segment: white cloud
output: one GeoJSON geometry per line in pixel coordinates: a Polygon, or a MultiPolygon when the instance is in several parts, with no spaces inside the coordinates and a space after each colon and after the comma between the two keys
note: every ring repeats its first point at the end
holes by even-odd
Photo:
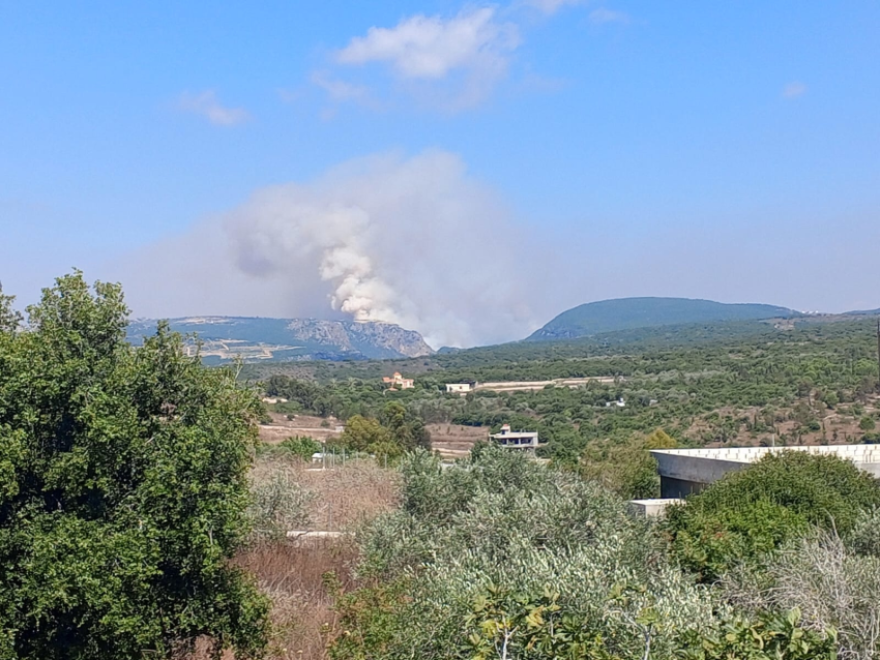
{"type": "Polygon", "coordinates": [[[500,19],[494,7],[467,8],[451,18],[417,15],[405,18],[392,28],[371,27],[365,36],[353,38],[345,47],[335,53],[335,64],[348,67],[362,66],[374,63],[386,65],[393,75],[393,84],[385,90],[374,82],[371,89],[322,74],[313,74],[313,82],[323,88],[334,102],[353,101],[366,105],[387,107],[390,100],[400,94],[433,111],[453,113],[474,107],[486,100],[500,81],[506,76],[512,56],[521,43],[518,26],[500,19]],[[387,100],[383,104],[376,101],[383,97],[387,100]]]}
{"type": "Polygon", "coordinates": [[[337,103],[344,102],[354,102],[375,109],[379,109],[380,105],[367,86],[352,83],[331,77],[327,72],[315,71],[311,76],[311,83],[324,90],[330,100],[337,103]]]}
{"type": "Polygon", "coordinates": [[[566,6],[584,5],[590,0],[526,0],[526,4],[536,8],[547,14],[554,14],[560,9],[566,6]]]}
{"type": "Polygon", "coordinates": [[[233,126],[241,123],[249,119],[249,113],[241,108],[229,108],[222,105],[218,99],[215,90],[207,90],[196,94],[185,92],[179,97],[178,106],[180,110],[204,117],[212,124],[220,126],[233,126]]]}
{"type": "Polygon", "coordinates": [[[441,79],[458,69],[504,68],[510,53],[517,48],[520,42],[517,28],[513,24],[497,22],[495,8],[486,7],[467,10],[450,19],[418,15],[404,19],[394,28],[370,28],[365,37],[356,37],[344,48],[337,53],[337,62],[347,65],[361,65],[373,62],[388,62],[399,77],[406,79],[441,79]]]}
{"type": "Polygon", "coordinates": [[[785,85],[782,91],[782,96],[787,99],[791,99],[799,97],[806,93],[807,89],[808,89],[806,85],[800,82],[794,81],[785,85]]]}
{"type": "Polygon", "coordinates": [[[589,15],[590,22],[597,25],[611,23],[628,23],[630,19],[628,14],[621,12],[610,10],[606,8],[598,8],[591,11],[589,15]]]}

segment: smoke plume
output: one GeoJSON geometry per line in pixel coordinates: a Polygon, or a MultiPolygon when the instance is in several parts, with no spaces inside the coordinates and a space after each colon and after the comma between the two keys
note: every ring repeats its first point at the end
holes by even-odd
{"type": "Polygon", "coordinates": [[[420,331],[432,346],[455,345],[464,346],[522,338],[542,321],[547,310],[533,310],[526,301],[535,300],[534,244],[527,253],[526,241],[504,205],[490,189],[469,177],[460,158],[445,151],[431,151],[409,158],[396,154],[386,154],[350,161],[309,184],[293,183],[257,190],[246,203],[219,218],[205,222],[187,236],[171,240],[160,248],[168,263],[168,252],[190,255],[164,275],[169,280],[164,287],[153,277],[151,287],[162,292],[162,313],[155,309],[158,293],[143,297],[143,289],[128,290],[137,314],[169,316],[169,307],[182,314],[254,314],[266,316],[311,316],[387,322],[420,331]]]}

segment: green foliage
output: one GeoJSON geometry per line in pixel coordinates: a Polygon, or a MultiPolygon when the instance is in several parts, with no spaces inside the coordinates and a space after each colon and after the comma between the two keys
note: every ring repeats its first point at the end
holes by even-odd
{"type": "Polygon", "coordinates": [[[861,513],[850,533],[846,536],[847,544],[856,554],[875,557],[880,559],[880,508],[861,513]]]}
{"type": "Polygon", "coordinates": [[[284,539],[289,531],[302,530],[309,522],[307,506],[314,496],[300,485],[296,473],[290,464],[283,461],[274,460],[270,463],[262,460],[251,473],[251,501],[247,511],[251,528],[250,540],[255,543],[270,541],[278,541],[284,539]]]}
{"type": "Polygon", "coordinates": [[[833,531],[812,533],[783,547],[759,570],[749,567],[734,573],[725,580],[725,590],[733,600],[753,612],[776,612],[794,610],[803,613],[799,625],[819,633],[836,630],[836,644],[842,658],[872,660],[880,650],[880,558],[847,546],[855,539],[844,540],[833,531]]]}
{"type": "Polygon", "coordinates": [[[608,654],[601,632],[587,629],[579,618],[565,612],[559,602],[560,594],[548,591],[535,598],[505,592],[490,585],[486,594],[480,594],[474,601],[471,613],[466,617],[464,629],[467,636],[466,654],[474,660],[485,660],[510,657],[539,660],[547,658],[589,658],[595,660],[619,660],[619,656],[608,654]]]}
{"type": "Polygon", "coordinates": [[[295,436],[282,441],[279,446],[285,450],[305,461],[311,461],[313,455],[321,451],[321,444],[310,437],[302,436],[295,436]]]}
{"type": "Polygon", "coordinates": [[[725,304],[712,301],[675,298],[626,298],[588,303],[563,312],[534,334],[528,339],[535,341],[564,338],[572,338],[624,330],[650,327],[737,320],[748,320],[798,316],[796,312],[786,308],[760,304],[725,304]]]}
{"type": "Polygon", "coordinates": [[[629,499],[637,499],[659,497],[660,484],[655,460],[649,450],[675,448],[676,441],[660,428],[647,436],[636,434],[623,441],[609,441],[593,443],[587,447],[582,456],[578,471],[585,478],[600,481],[623,497],[629,499]]]}
{"type": "Polygon", "coordinates": [[[41,302],[30,308],[28,330],[21,332],[0,331],[0,566],[0,658],[70,659],[168,657],[204,634],[216,640],[215,650],[235,646],[239,658],[259,655],[265,643],[267,604],[249,580],[228,562],[246,536],[247,471],[260,401],[250,392],[238,389],[230,372],[204,369],[197,358],[186,357],[181,338],[161,327],[137,350],[124,341],[128,314],[118,285],[97,283],[92,291],[78,273],[58,279],[55,287],[44,290],[41,302]]]}
{"type": "Polygon", "coordinates": [[[389,402],[383,407],[379,420],[358,415],[348,418],[343,434],[332,444],[351,452],[368,453],[386,459],[399,459],[405,452],[420,448],[430,448],[430,436],[421,419],[414,415],[398,402],[389,402]]]}
{"type": "Polygon", "coordinates": [[[406,604],[408,580],[400,579],[384,584],[362,588],[350,593],[344,593],[335,573],[324,574],[324,583],[329,593],[335,597],[335,609],[339,617],[338,625],[339,633],[329,641],[329,655],[334,660],[370,660],[387,657],[399,625],[399,611],[406,604]]]}
{"type": "Polygon", "coordinates": [[[834,660],[838,657],[836,633],[833,628],[821,633],[808,630],[800,626],[801,613],[795,609],[785,614],[763,614],[756,621],[738,617],[726,623],[714,634],[701,636],[689,635],[691,646],[677,656],[686,660],[834,660]]]}
{"type": "Polygon", "coordinates": [[[690,497],[686,504],[669,508],[666,523],[675,553],[684,565],[708,580],[714,579],[740,561],[754,561],[788,541],[803,535],[811,525],[846,533],[854,527],[862,512],[880,504],[880,485],[877,480],[855,467],[852,463],[830,455],[814,455],[804,452],[786,451],[766,455],[762,460],[713,484],[701,493],[690,497]]]}
{"type": "Polygon", "coordinates": [[[313,383],[281,375],[277,375],[269,378],[265,385],[265,393],[271,397],[282,397],[288,399],[288,403],[285,408],[277,410],[281,412],[290,412],[295,413],[301,410],[317,412],[321,414],[326,412],[326,406],[322,405],[325,395],[324,389],[313,383]]]}
{"type": "Polygon", "coordinates": [[[418,448],[430,449],[431,439],[429,432],[425,429],[424,422],[399,402],[390,402],[384,407],[380,416],[380,421],[383,426],[388,429],[394,442],[404,451],[411,451],[418,448]]]}
{"type": "Polygon", "coordinates": [[[358,570],[361,577],[387,583],[406,578],[408,599],[392,605],[382,627],[381,648],[362,650],[362,655],[347,655],[337,648],[337,658],[360,657],[407,658],[470,658],[491,653],[509,633],[510,658],[566,657],[626,658],[641,657],[648,629],[658,657],[670,657],[682,630],[711,628],[718,603],[668,562],[647,521],[629,517],[624,501],[574,475],[550,470],[523,457],[487,444],[476,458],[442,470],[435,458],[420,452],[403,462],[404,489],[402,510],[378,520],[363,538],[364,561],[358,570]]]}
{"type": "Polygon", "coordinates": [[[335,443],[349,451],[354,452],[371,453],[375,447],[387,447],[392,445],[392,437],[388,429],[382,426],[378,420],[356,415],[349,419],[341,436],[335,443]]]}
{"type": "Polygon", "coordinates": [[[18,328],[22,320],[21,314],[14,310],[12,306],[16,298],[3,294],[2,285],[0,285],[0,332],[12,332],[18,328]]]}

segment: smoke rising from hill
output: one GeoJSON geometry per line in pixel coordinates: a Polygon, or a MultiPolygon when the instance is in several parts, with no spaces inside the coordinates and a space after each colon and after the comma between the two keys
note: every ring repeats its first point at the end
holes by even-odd
{"type": "MultiPolygon", "coordinates": [[[[345,164],[310,185],[290,184],[259,190],[246,204],[230,213],[224,223],[238,268],[260,279],[293,279],[311,276],[302,267],[311,257],[318,260],[317,276],[327,289],[329,306],[360,321],[385,321],[420,331],[435,345],[506,339],[536,322],[524,300],[524,270],[508,265],[518,261],[517,241],[507,211],[489,190],[469,179],[458,156],[433,150],[409,159],[397,154],[370,157],[345,164]]],[[[291,300],[290,313],[296,313],[296,300],[291,300]]]]}
{"type": "MultiPolygon", "coordinates": [[[[165,292],[161,315],[167,315],[170,307],[185,315],[200,313],[284,316],[348,317],[360,321],[386,321],[421,332],[432,346],[469,345],[521,338],[539,326],[547,310],[532,310],[529,305],[539,284],[529,262],[534,263],[535,250],[520,233],[509,211],[490,189],[469,177],[459,156],[443,151],[430,151],[408,158],[400,154],[386,154],[350,161],[311,183],[292,183],[259,189],[241,207],[196,227],[190,235],[164,242],[145,257],[154,261],[158,250],[171,268],[162,274],[168,284],[151,278],[150,287],[165,292]]],[[[152,315],[159,296],[136,284],[129,296],[138,314],[152,315]]]]}

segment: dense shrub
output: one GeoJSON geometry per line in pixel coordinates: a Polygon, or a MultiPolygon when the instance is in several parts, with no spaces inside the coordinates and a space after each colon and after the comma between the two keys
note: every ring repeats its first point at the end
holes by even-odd
{"type": "Polygon", "coordinates": [[[713,634],[698,637],[692,636],[690,647],[685,649],[678,657],[688,660],[838,660],[838,641],[835,629],[817,631],[801,628],[801,612],[794,608],[783,615],[763,612],[753,619],[738,616],[723,625],[713,634]]]}
{"type": "Polygon", "coordinates": [[[660,497],[660,484],[656,461],[649,452],[653,449],[667,449],[676,447],[676,441],[660,428],[648,435],[634,434],[624,440],[616,441],[611,439],[590,444],[583,453],[578,468],[580,473],[584,478],[599,481],[623,497],[629,499],[660,497]]]}
{"type": "Polygon", "coordinates": [[[251,488],[251,502],[247,511],[251,526],[251,541],[256,543],[284,539],[289,531],[302,530],[310,521],[307,507],[314,496],[300,485],[297,473],[293,466],[282,460],[267,461],[263,459],[252,471],[250,476],[251,488]]]}
{"type": "Polygon", "coordinates": [[[521,660],[569,659],[632,660],[639,658],[681,658],[689,660],[832,660],[837,644],[833,629],[803,628],[798,611],[735,612],[723,598],[720,588],[700,585],[668,559],[662,539],[651,522],[630,516],[623,501],[608,491],[573,474],[553,471],[514,453],[486,444],[468,460],[446,469],[424,452],[405,459],[403,509],[377,520],[360,539],[366,560],[359,566],[359,578],[373,585],[339,597],[340,632],[330,646],[334,660],[517,658],[521,660]]]}
{"type": "Polygon", "coordinates": [[[871,660],[880,649],[880,558],[858,553],[833,531],[816,533],[783,546],[759,572],[744,566],[725,579],[725,588],[731,600],[743,610],[755,612],[795,610],[802,614],[801,625],[815,632],[835,631],[841,660],[871,660]]]}
{"type": "Polygon", "coordinates": [[[169,657],[203,635],[213,637],[217,648],[237,646],[237,658],[257,654],[265,642],[266,604],[248,579],[228,562],[246,538],[247,472],[260,402],[253,393],[238,388],[230,371],[204,369],[197,357],[187,357],[181,338],[160,324],[157,334],[135,349],[126,342],[127,312],[119,286],[99,283],[91,290],[79,273],[59,279],[29,311],[28,328],[17,328],[7,300],[0,296],[0,643],[0,658],[81,659],[169,657]]]}
{"type": "Polygon", "coordinates": [[[666,526],[672,538],[672,547],[682,564],[708,580],[714,579],[739,561],[754,561],[788,541],[803,536],[812,525],[846,534],[851,530],[864,512],[880,504],[880,483],[848,461],[829,455],[817,455],[796,451],[787,451],[767,455],[760,461],[715,483],[699,494],[689,497],[687,504],[669,508],[666,526]]]}
{"type": "Polygon", "coordinates": [[[543,621],[530,633],[515,624],[508,625],[510,657],[541,658],[547,644],[568,644],[565,657],[577,657],[576,649],[591,649],[608,655],[594,657],[642,657],[647,630],[659,657],[672,653],[683,630],[711,630],[719,603],[666,561],[662,547],[647,521],[630,517],[624,502],[609,492],[574,475],[552,471],[511,452],[487,445],[475,459],[443,470],[435,459],[424,453],[414,455],[402,466],[405,480],[402,510],[378,520],[363,540],[366,558],[359,571],[363,578],[376,577],[384,584],[405,584],[406,600],[370,588],[354,598],[373,604],[381,595],[382,618],[371,617],[366,628],[353,631],[335,644],[336,657],[435,658],[477,658],[485,645],[495,645],[493,617],[500,621],[543,621]],[[545,632],[566,630],[579,631],[574,638],[537,641],[545,632]],[[376,643],[372,650],[361,643],[352,648],[351,636],[376,643]]]}

